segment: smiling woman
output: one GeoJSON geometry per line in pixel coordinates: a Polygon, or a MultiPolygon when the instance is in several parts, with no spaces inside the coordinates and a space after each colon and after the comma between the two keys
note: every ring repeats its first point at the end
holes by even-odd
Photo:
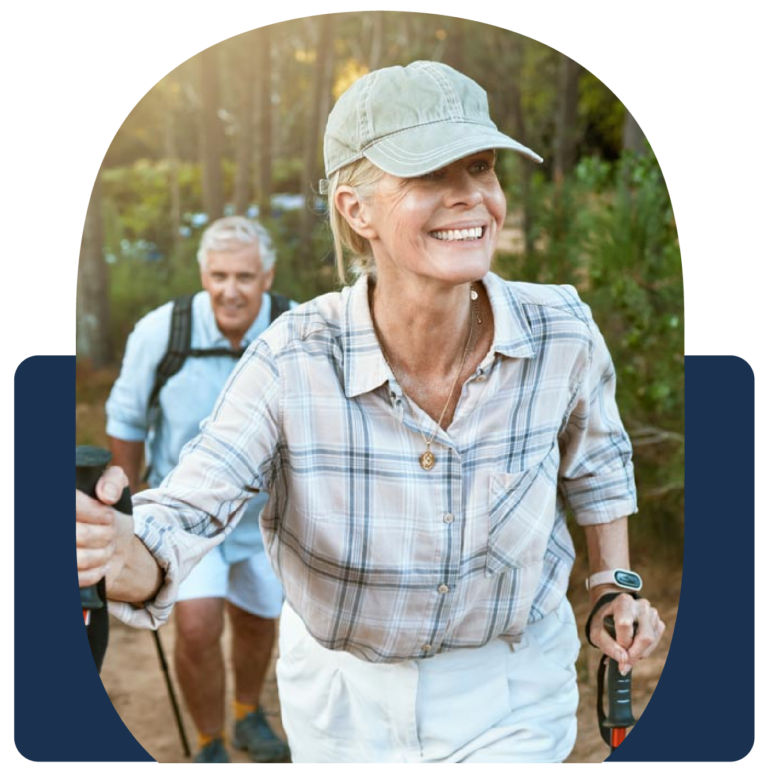
{"type": "Polygon", "coordinates": [[[493,168],[495,154],[493,150],[486,150],[456,161],[446,166],[414,178],[401,178],[387,173],[381,179],[373,195],[360,197],[354,187],[339,186],[334,196],[336,206],[355,231],[368,241],[376,261],[378,278],[391,272],[403,283],[431,278],[438,284],[442,281],[453,285],[479,279],[488,272],[506,213],[506,201],[493,168]]]}
{"type": "MultiPolygon", "coordinates": [[[[352,286],[312,301],[284,315],[248,349],[206,424],[162,486],[135,497],[135,541],[118,543],[108,586],[117,616],[135,625],[153,625],[167,618],[182,578],[226,536],[255,492],[270,494],[260,519],[267,550],[285,592],[277,675],[283,719],[295,762],[560,762],[575,742],[578,692],[574,664],[579,647],[573,610],[566,597],[575,550],[566,522],[566,506],[586,532],[591,573],[630,568],[626,516],[637,511],[631,447],[616,406],[614,365],[589,310],[572,287],[506,282],[489,270],[507,208],[494,168],[497,149],[508,149],[537,162],[539,155],[499,131],[489,117],[486,94],[477,83],[442,63],[418,62],[371,72],[343,93],[329,117],[324,146],[330,210],[342,278],[347,250],[359,277],[352,286]],[[152,595],[134,580],[147,561],[147,549],[166,575],[152,595]]],[[[594,606],[590,639],[626,671],[654,650],[665,628],[654,608],[619,584],[596,577],[588,590],[594,606]],[[615,640],[601,625],[608,614],[617,622],[615,640]]],[[[250,277],[246,257],[241,263],[209,265],[210,283],[221,282],[221,315],[233,324],[247,296],[238,286],[238,274],[250,277]]]]}

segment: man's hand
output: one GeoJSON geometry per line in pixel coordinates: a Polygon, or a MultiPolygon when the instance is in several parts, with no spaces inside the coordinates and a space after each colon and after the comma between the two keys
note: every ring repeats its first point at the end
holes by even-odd
{"type": "Polygon", "coordinates": [[[633,599],[629,594],[622,594],[599,609],[592,619],[589,639],[608,656],[618,662],[620,671],[624,676],[632,669],[636,662],[649,656],[656,648],[666,628],[657,611],[646,599],[633,599]],[[616,641],[611,638],[604,626],[603,621],[609,615],[613,615],[616,632],[616,641]],[[638,627],[635,633],[635,623],[638,627]]]}
{"type": "Polygon", "coordinates": [[[119,467],[109,467],[102,476],[96,487],[98,501],[76,490],[76,534],[78,579],[80,588],[96,584],[102,578],[107,577],[107,586],[119,575],[125,562],[125,552],[133,533],[133,518],[118,512],[111,507],[119,500],[129,480],[119,467]]]}

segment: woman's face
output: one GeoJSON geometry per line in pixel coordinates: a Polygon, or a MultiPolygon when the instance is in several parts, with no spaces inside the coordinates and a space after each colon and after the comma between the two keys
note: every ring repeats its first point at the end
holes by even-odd
{"type": "Polygon", "coordinates": [[[434,172],[415,178],[400,178],[385,174],[375,191],[361,206],[372,234],[369,238],[376,262],[378,278],[384,279],[388,271],[395,271],[402,276],[410,274],[450,284],[466,283],[480,279],[489,271],[491,261],[506,214],[506,201],[494,170],[495,151],[488,150],[473,154],[434,172]]]}

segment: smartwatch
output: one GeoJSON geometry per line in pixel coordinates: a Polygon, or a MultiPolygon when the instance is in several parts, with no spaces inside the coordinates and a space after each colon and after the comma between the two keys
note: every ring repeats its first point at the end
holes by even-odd
{"type": "Polygon", "coordinates": [[[591,575],[585,582],[587,591],[599,585],[610,584],[629,591],[638,592],[642,589],[643,583],[642,579],[639,574],[629,570],[621,569],[615,569],[599,572],[591,575]]]}

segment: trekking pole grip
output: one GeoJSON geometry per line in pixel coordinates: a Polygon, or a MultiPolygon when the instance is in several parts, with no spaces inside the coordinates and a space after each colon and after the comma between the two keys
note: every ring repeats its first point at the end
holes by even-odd
{"type": "MultiPolygon", "coordinates": [[[[111,455],[107,450],[93,446],[76,446],[76,489],[95,499],[96,495],[96,484],[111,460],[111,455]]],[[[103,608],[104,604],[97,591],[96,584],[80,588],[81,605],[83,610],[95,610],[103,608]]]]}
{"type": "MultiPolygon", "coordinates": [[[[96,485],[112,458],[111,453],[106,449],[94,446],[76,446],[76,489],[97,500],[96,485]]],[[[104,603],[99,595],[96,584],[80,588],[82,610],[96,610],[104,607],[104,603]]],[[[132,503],[130,495],[130,489],[126,488],[118,501],[113,508],[128,515],[132,514],[132,503]]]]}
{"type": "MultiPolygon", "coordinates": [[[[606,674],[606,687],[608,703],[607,713],[603,725],[608,728],[627,728],[635,724],[635,719],[632,712],[631,695],[632,674],[631,669],[625,677],[620,674],[618,661],[609,658],[606,674]]],[[[612,638],[616,638],[614,621],[612,616],[608,616],[604,621],[606,629],[612,638]]]]}

